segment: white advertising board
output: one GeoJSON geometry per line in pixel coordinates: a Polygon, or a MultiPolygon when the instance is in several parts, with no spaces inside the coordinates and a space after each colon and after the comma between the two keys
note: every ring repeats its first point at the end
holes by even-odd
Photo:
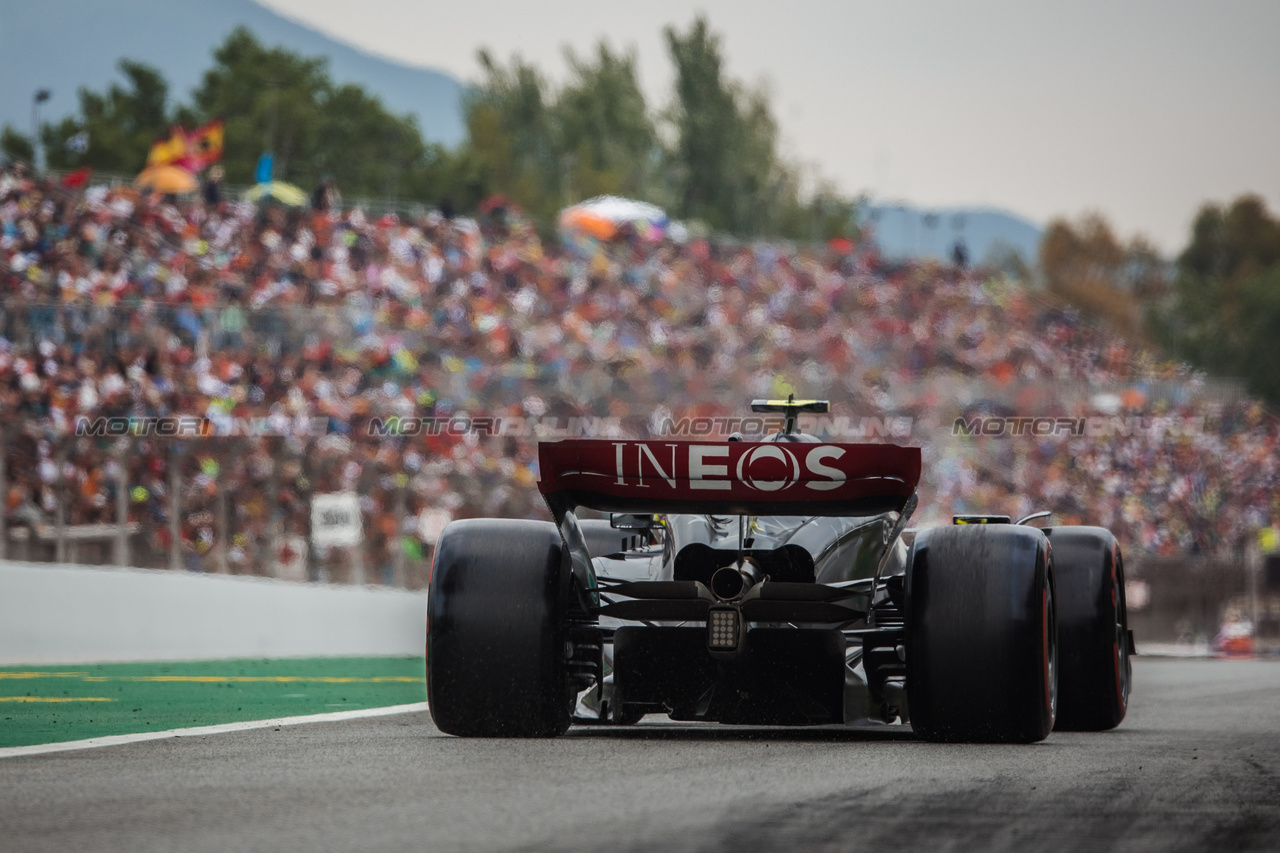
{"type": "Polygon", "coordinates": [[[340,493],[318,494],[313,496],[311,511],[312,533],[312,542],[318,547],[335,546],[352,546],[360,544],[362,537],[362,522],[358,496],[353,491],[340,493]]]}

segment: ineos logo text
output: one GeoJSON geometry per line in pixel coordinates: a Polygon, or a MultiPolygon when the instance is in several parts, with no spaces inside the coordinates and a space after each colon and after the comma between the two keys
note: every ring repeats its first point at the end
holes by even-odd
{"type": "Polygon", "coordinates": [[[732,463],[730,444],[670,443],[661,444],[617,442],[613,444],[615,466],[614,485],[645,489],[662,482],[674,489],[681,480],[694,490],[729,490],[735,481],[753,491],[772,492],[782,491],[803,482],[805,489],[827,491],[838,488],[847,481],[845,472],[831,464],[845,455],[845,450],[833,445],[807,446],[798,451],[774,444],[763,444],[745,451],[732,463]]]}
{"type": "Polygon", "coordinates": [[[761,491],[777,491],[787,488],[799,479],[800,469],[798,460],[790,451],[776,445],[764,445],[753,449],[739,458],[736,473],[738,480],[750,488],[761,491]],[[759,476],[761,471],[771,476],[767,479],[759,476]]]}

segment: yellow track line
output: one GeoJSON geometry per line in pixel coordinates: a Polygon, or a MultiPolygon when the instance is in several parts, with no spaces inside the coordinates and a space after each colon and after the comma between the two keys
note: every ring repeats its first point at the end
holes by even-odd
{"type": "Polygon", "coordinates": [[[0,748],[0,759],[15,757],[120,745],[178,737],[203,736],[257,729],[313,723],[334,722],[427,711],[428,707],[426,701],[404,705],[327,713],[160,731],[98,737],[78,741],[0,748]]]}
{"type": "Polygon", "coordinates": [[[407,683],[422,682],[421,678],[413,676],[343,677],[279,676],[201,676],[159,675],[157,676],[85,676],[82,680],[90,682],[156,682],[235,683],[258,682],[288,683],[301,682],[324,683],[407,683]]]}
{"type": "Polygon", "coordinates": [[[22,696],[14,696],[12,697],[0,697],[0,702],[56,703],[71,702],[113,702],[118,700],[113,698],[101,697],[44,697],[22,696]]]}

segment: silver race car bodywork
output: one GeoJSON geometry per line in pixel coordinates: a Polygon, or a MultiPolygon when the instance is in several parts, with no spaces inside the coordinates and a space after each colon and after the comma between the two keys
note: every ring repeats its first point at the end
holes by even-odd
{"type": "Polygon", "coordinates": [[[937,740],[1034,742],[1056,727],[1096,731],[1118,726],[1128,706],[1133,640],[1128,630],[1120,547],[1108,530],[1094,527],[1035,528],[1002,516],[957,516],[953,525],[908,531],[921,471],[920,450],[896,445],[827,443],[794,431],[797,411],[826,411],[825,401],[756,401],[753,410],[785,412],[786,428],[762,442],[571,440],[539,445],[540,488],[554,521],[471,519],[449,524],[435,549],[428,606],[427,683],[432,716],[440,730],[464,736],[556,736],[575,723],[627,725],[650,713],[679,720],[758,725],[878,725],[905,721],[922,737],[937,740]]]}
{"type": "MultiPolygon", "coordinates": [[[[890,590],[901,590],[908,549],[898,530],[903,514],[891,512],[871,517],[673,515],[660,518],[647,536],[616,536],[618,549],[592,559],[602,602],[599,622],[607,634],[602,652],[607,672],[599,689],[589,687],[580,694],[574,717],[580,722],[609,721],[610,708],[619,708],[615,690],[613,638],[619,629],[640,626],[680,627],[705,621],[712,607],[736,607],[748,621],[748,631],[770,630],[803,632],[839,630],[844,640],[841,718],[821,720],[856,725],[886,723],[908,714],[901,679],[891,680],[902,665],[892,643],[877,658],[874,641],[884,633],[878,629],[902,627],[902,611],[893,601],[890,590]],[[690,608],[693,620],[668,619],[661,599],[628,597],[626,593],[646,594],[641,584],[665,581],[700,583],[711,594],[703,606],[690,608]],[[738,573],[745,569],[743,594],[724,600],[716,594],[734,591],[712,581],[719,572],[738,573]],[[794,584],[816,584],[830,588],[820,599],[796,588],[794,584]],[[753,618],[752,602],[774,606],[765,619],[753,618]],[[866,659],[869,644],[876,678],[869,684],[866,659]],[[786,593],[801,599],[787,602],[786,593]]],[[[603,547],[610,537],[597,526],[591,543],[603,547]]]]}

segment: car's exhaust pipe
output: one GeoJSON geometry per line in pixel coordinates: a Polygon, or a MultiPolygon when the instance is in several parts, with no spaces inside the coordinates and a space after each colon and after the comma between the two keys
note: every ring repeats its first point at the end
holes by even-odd
{"type": "Polygon", "coordinates": [[[710,585],[712,593],[719,599],[723,601],[731,601],[737,599],[745,592],[748,582],[747,578],[735,567],[727,566],[716,571],[712,576],[710,585]]]}
{"type": "Polygon", "coordinates": [[[713,594],[722,601],[734,601],[742,597],[750,587],[759,580],[759,567],[756,561],[750,558],[745,558],[740,566],[726,566],[716,571],[711,578],[710,587],[713,594]]]}

